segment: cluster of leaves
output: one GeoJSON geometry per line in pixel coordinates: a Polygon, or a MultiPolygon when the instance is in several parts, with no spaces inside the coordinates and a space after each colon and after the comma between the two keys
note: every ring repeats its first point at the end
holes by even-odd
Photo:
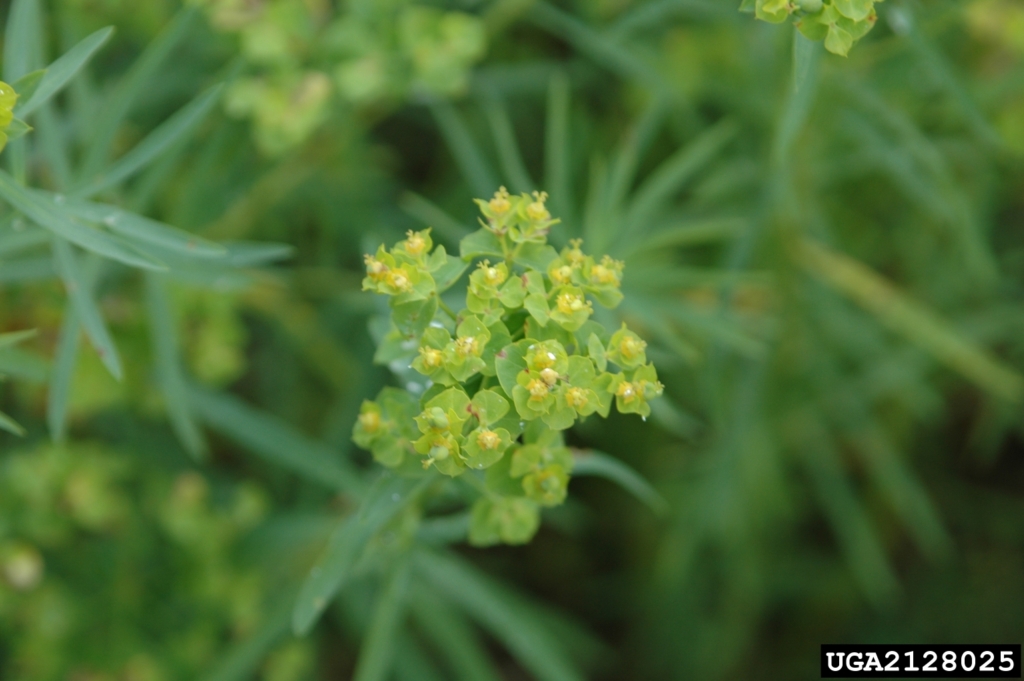
{"type": "Polygon", "coordinates": [[[411,95],[458,95],[466,89],[469,69],[485,54],[486,37],[482,22],[474,16],[407,0],[383,3],[372,0],[350,2],[338,12],[300,0],[194,0],[206,10],[214,27],[239,36],[241,53],[249,65],[250,75],[239,78],[228,91],[226,105],[232,114],[253,119],[257,143],[268,154],[279,154],[305,140],[327,117],[333,92],[350,105],[365,106],[400,101],[411,95]]]}
{"type": "Polygon", "coordinates": [[[607,418],[613,402],[621,413],[650,415],[649,401],[663,393],[654,365],[647,363],[644,341],[624,325],[612,333],[593,319],[592,299],[609,308],[620,304],[623,263],[606,256],[599,261],[583,253],[580,240],[574,240],[559,253],[546,242],[553,224],[544,192],[512,197],[503,187],[489,200],[476,200],[483,216],[481,229],[461,240],[459,259],[448,256],[443,246],[433,247],[430,230],[411,232],[389,252],[382,244],[375,255],[367,255],[363,289],[390,296],[392,327],[377,356],[386,363],[407,356],[408,348],[417,349],[411,367],[428,380],[422,395],[386,387],[375,401],[364,402],[352,438],[385,466],[401,469],[415,459],[449,477],[486,470],[481,495],[473,507],[469,538],[475,545],[528,542],[539,525],[539,507],[563,503],[573,462],[561,432],[593,413],[607,418]],[[455,312],[440,297],[459,280],[471,260],[482,258],[468,278],[464,309],[455,312]]]}
{"type": "Polygon", "coordinates": [[[795,25],[802,34],[811,40],[822,41],[829,52],[846,57],[851,48],[872,29],[878,19],[874,4],[883,0],[744,0],[740,10],[756,13],[757,18],[772,23],[783,23],[791,17],[795,17],[795,25]]]}

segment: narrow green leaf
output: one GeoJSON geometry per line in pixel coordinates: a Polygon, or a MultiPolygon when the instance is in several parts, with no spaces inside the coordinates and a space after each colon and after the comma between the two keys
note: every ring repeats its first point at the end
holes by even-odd
{"type": "Polygon", "coordinates": [[[820,53],[820,45],[819,41],[813,41],[803,35],[798,29],[793,28],[793,77],[794,91],[799,92],[813,72],[820,53]]]}
{"type": "Polygon", "coordinates": [[[853,300],[874,315],[881,322],[932,354],[936,359],[962,374],[980,387],[1008,400],[1017,402],[1024,398],[1024,376],[966,338],[927,308],[899,291],[887,281],[864,265],[849,257],[806,240],[799,247],[798,256],[802,264],[812,275],[853,300]]]}
{"type": "Polygon", "coordinates": [[[483,198],[489,197],[499,187],[494,173],[458,111],[448,101],[436,101],[431,103],[430,108],[452,155],[470,189],[476,197],[483,198]]]}
{"type": "Polygon", "coordinates": [[[51,234],[44,230],[33,227],[17,230],[11,229],[0,232],[0,258],[38,247],[50,244],[51,234]]]}
{"type": "Polygon", "coordinates": [[[395,656],[396,642],[405,611],[410,579],[410,561],[408,555],[404,555],[393,568],[389,579],[376,603],[368,632],[361,649],[352,681],[385,681],[390,673],[395,656]]]}
{"type": "Polygon", "coordinates": [[[411,192],[405,192],[399,200],[399,206],[403,212],[420,221],[425,225],[433,228],[435,233],[444,238],[446,245],[451,246],[457,245],[462,238],[469,234],[472,230],[454,218],[435,204],[418,194],[411,192]]]}
{"type": "Polygon", "coordinates": [[[617,484],[643,502],[657,514],[662,515],[668,510],[668,505],[664,498],[656,491],[650,483],[634,470],[616,458],[599,451],[589,449],[575,451],[572,475],[577,476],[593,476],[602,477],[617,484]]]}
{"type": "MultiPolygon", "coordinates": [[[[208,258],[222,258],[228,255],[228,249],[224,246],[188,232],[107,204],[96,203],[61,196],[61,209],[75,217],[88,222],[99,223],[113,231],[131,240],[190,256],[208,258]]],[[[55,202],[57,195],[41,191],[34,191],[41,201],[55,202]]]]}
{"type": "Polygon", "coordinates": [[[162,264],[153,260],[133,249],[119,238],[78,222],[61,208],[57,194],[52,202],[42,200],[30,190],[23,188],[8,174],[0,169],[0,196],[22,213],[41,226],[85,249],[132,266],[154,270],[166,269],[162,264]]]}
{"type": "Polygon", "coordinates": [[[571,204],[569,174],[571,153],[570,148],[569,122],[570,114],[570,86],[567,76],[559,71],[551,77],[548,89],[544,147],[545,155],[544,179],[545,187],[551,194],[552,208],[567,222],[571,222],[573,216],[568,209],[571,204]]]}
{"type": "Polygon", "coordinates": [[[74,193],[77,197],[86,198],[118,184],[127,179],[148,165],[164,151],[193,131],[212,109],[218,100],[223,86],[218,84],[202,94],[174,114],[154,130],[143,140],[106,170],[100,173],[86,186],[74,193]]]}
{"type": "Polygon", "coordinates": [[[99,49],[113,35],[114,27],[106,27],[95,32],[81,41],[47,68],[31,98],[19,101],[19,105],[14,110],[15,115],[23,118],[30,115],[66,86],[69,81],[82,69],[99,49]]]}
{"type": "Polygon", "coordinates": [[[14,83],[32,71],[36,63],[42,58],[41,9],[38,0],[14,0],[8,14],[5,34],[3,56],[4,65],[3,80],[8,83],[14,83]]]}
{"type": "Polygon", "coordinates": [[[191,386],[188,393],[195,414],[210,427],[272,463],[279,465],[315,483],[358,495],[364,486],[350,463],[324,444],[310,439],[276,417],[248,406],[236,397],[191,386]]]}
{"type": "Polygon", "coordinates": [[[0,283],[19,283],[48,280],[55,276],[52,257],[43,257],[3,262],[0,266],[0,283]]]}
{"type": "Polygon", "coordinates": [[[64,283],[65,288],[86,333],[103,363],[114,378],[119,381],[124,377],[120,358],[97,304],[91,294],[90,287],[80,272],[72,246],[62,238],[55,237],[53,241],[54,263],[58,274],[64,283]]]}
{"type": "Polygon", "coordinates": [[[176,327],[168,299],[163,275],[148,272],[145,277],[151,337],[159,383],[172,427],[185,449],[197,460],[203,459],[207,449],[204,437],[194,418],[180,359],[176,327]]]}
{"type": "Polygon", "coordinates": [[[540,681],[580,681],[584,677],[571,663],[558,645],[558,640],[542,622],[508,596],[502,587],[461,559],[449,553],[418,551],[415,555],[415,568],[449,601],[455,603],[502,642],[523,667],[540,681]]]}
{"type": "MultiPolygon", "coordinates": [[[[11,84],[18,96],[18,105],[30,99],[38,88],[46,72],[46,69],[38,69],[23,76],[16,82],[11,84]]],[[[19,113],[18,109],[16,104],[15,113],[19,113]]]]}
{"type": "Polygon", "coordinates": [[[37,335],[37,330],[33,329],[11,332],[0,334],[0,351],[7,349],[37,335]]]}
{"type": "Polygon", "coordinates": [[[293,255],[295,248],[289,244],[249,242],[231,242],[223,245],[227,252],[227,258],[228,264],[234,267],[258,267],[289,258],[293,255]]]}
{"type": "Polygon", "coordinates": [[[429,589],[415,589],[410,609],[424,635],[431,644],[448,662],[457,679],[461,681],[501,681],[501,676],[491,661],[486,647],[475,630],[460,613],[452,608],[429,589]]]}
{"type": "Polygon", "coordinates": [[[22,427],[15,421],[7,415],[0,411],[0,428],[18,436],[24,436],[25,432],[24,428],[22,427]]]}
{"type": "Polygon", "coordinates": [[[81,327],[74,309],[68,309],[65,313],[58,339],[57,348],[53,369],[50,377],[47,406],[47,422],[53,442],[64,441],[66,434],[67,410],[72,381],[76,367],[79,348],[81,327]]]}
{"type": "Polygon", "coordinates": [[[649,222],[660,208],[673,197],[689,179],[693,177],[723,150],[726,144],[735,137],[738,128],[732,121],[724,121],[710,128],[663,162],[638,188],[627,212],[625,223],[628,228],[620,231],[623,238],[635,239],[638,233],[649,228],[649,222]]]}
{"type": "Polygon", "coordinates": [[[13,141],[21,138],[33,129],[33,128],[23,121],[17,118],[14,118],[9,125],[6,131],[7,139],[9,141],[13,141]]]}
{"type": "Polygon", "coordinates": [[[175,47],[179,44],[200,14],[200,9],[197,5],[189,4],[179,12],[164,30],[149,45],[118,84],[112,95],[105,99],[103,108],[90,117],[90,130],[89,143],[82,168],[81,180],[91,179],[102,171],[107,162],[117,131],[125,119],[133,104],[153,82],[158,72],[175,47]]]}
{"type": "Polygon", "coordinates": [[[537,189],[525,166],[513,128],[506,109],[501,101],[495,97],[488,97],[484,103],[484,107],[495,143],[502,171],[514,193],[530,192],[537,189]]]}
{"type": "Polygon", "coordinates": [[[308,633],[323,611],[344,585],[367,543],[377,531],[411,503],[414,503],[432,476],[428,476],[419,480],[404,478],[385,472],[366,492],[358,513],[342,521],[332,535],[325,552],[313,568],[301,588],[293,610],[292,621],[293,630],[298,636],[308,633]]]}

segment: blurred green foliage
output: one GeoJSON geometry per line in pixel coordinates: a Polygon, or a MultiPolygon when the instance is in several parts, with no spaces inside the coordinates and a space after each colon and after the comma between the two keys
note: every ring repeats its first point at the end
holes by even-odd
{"type": "MultiPolygon", "coordinates": [[[[825,641],[931,642],[1018,641],[1024,636],[1024,238],[1024,11],[1016,0],[753,3],[754,16],[718,0],[211,1],[15,0],[4,7],[3,67],[0,115],[8,140],[0,159],[0,352],[2,428],[0,458],[0,678],[51,681],[390,679],[644,679],[817,678],[818,645],[825,641]],[[565,503],[546,510],[528,546],[469,548],[471,488],[387,473],[349,442],[364,400],[424,378],[395,354],[388,303],[361,290],[366,254],[422,228],[451,254],[477,227],[477,198],[503,184],[516,194],[544,191],[561,223],[548,237],[557,251],[582,238],[586,250],[624,262],[621,305],[592,312],[605,329],[635,329],[665,388],[645,423],[612,413],[565,431],[574,473],[565,503]]],[[[448,305],[490,308],[479,282],[445,292],[448,305]]]]}

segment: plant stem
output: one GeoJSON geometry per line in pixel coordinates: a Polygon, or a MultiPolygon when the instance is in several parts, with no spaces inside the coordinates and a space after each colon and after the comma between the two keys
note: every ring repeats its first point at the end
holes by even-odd
{"type": "Polygon", "coordinates": [[[458,320],[457,314],[438,296],[438,303],[439,307],[449,315],[454,321],[458,320]]]}

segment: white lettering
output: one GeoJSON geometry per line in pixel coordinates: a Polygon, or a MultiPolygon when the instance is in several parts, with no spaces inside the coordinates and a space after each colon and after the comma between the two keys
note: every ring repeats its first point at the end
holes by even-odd
{"type": "Polygon", "coordinates": [[[847,669],[851,671],[861,671],[863,667],[863,661],[862,663],[863,654],[859,652],[855,652],[847,654],[847,669]],[[857,659],[856,666],[851,662],[856,655],[857,659]]]}
{"type": "Polygon", "coordinates": [[[829,670],[837,672],[842,670],[845,653],[839,653],[827,652],[827,663],[829,670]],[[838,666],[833,666],[832,661],[833,655],[838,655],[838,666]]]}

